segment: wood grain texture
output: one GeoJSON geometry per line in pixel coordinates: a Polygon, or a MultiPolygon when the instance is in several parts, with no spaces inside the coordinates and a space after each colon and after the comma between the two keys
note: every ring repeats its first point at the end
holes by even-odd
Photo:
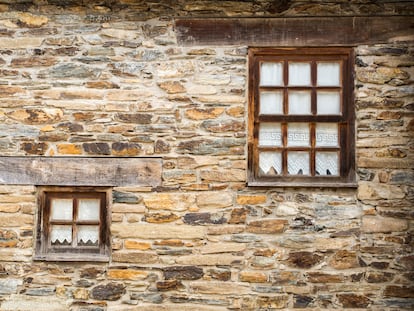
{"type": "Polygon", "coordinates": [[[197,18],[184,18],[175,20],[178,43],[185,46],[198,45],[234,45],[291,47],[298,46],[352,46],[356,45],[385,43],[394,40],[405,40],[409,38],[414,39],[414,16],[379,16],[371,17],[366,17],[308,17],[286,18],[197,18]]]}
{"type": "Polygon", "coordinates": [[[155,187],[161,185],[161,166],[162,162],[161,158],[117,158],[113,157],[109,158],[99,157],[0,157],[0,184],[33,185],[78,186],[150,186],[155,187]]]}

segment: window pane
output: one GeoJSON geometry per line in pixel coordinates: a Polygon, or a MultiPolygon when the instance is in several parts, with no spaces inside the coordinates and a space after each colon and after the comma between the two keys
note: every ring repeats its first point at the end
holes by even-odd
{"type": "Polygon", "coordinates": [[[72,220],[73,214],[73,200],[71,199],[60,199],[54,198],[52,199],[51,200],[51,219],[54,220],[72,220]]]}
{"type": "Polygon", "coordinates": [[[338,171],[339,171],[338,157],[338,153],[336,152],[317,152],[316,155],[316,174],[319,175],[339,175],[338,171]]]}
{"type": "Polygon", "coordinates": [[[338,124],[334,123],[318,123],[316,126],[316,146],[319,147],[337,147],[338,145],[338,124]]]}
{"type": "Polygon", "coordinates": [[[340,64],[335,62],[331,63],[326,62],[322,62],[317,64],[317,85],[320,86],[339,86],[340,84],[340,64]]]}
{"type": "Polygon", "coordinates": [[[99,221],[100,217],[100,200],[98,199],[79,199],[79,201],[78,220],[92,220],[99,221]]]}
{"type": "Polygon", "coordinates": [[[317,114],[322,115],[326,115],[330,114],[335,115],[341,114],[340,103],[340,93],[338,92],[318,92],[317,95],[317,114]]]}
{"type": "Polygon", "coordinates": [[[78,226],[77,238],[77,242],[79,246],[98,246],[99,236],[99,226],[89,226],[84,225],[86,226],[78,226]]]}
{"type": "Polygon", "coordinates": [[[279,91],[280,92],[261,92],[260,95],[260,114],[283,114],[283,93],[279,91]]]}
{"type": "Polygon", "coordinates": [[[259,161],[260,175],[276,175],[281,174],[282,170],[282,163],[281,165],[282,160],[281,153],[279,152],[261,152],[259,155],[259,161]]]}
{"type": "Polygon", "coordinates": [[[279,86],[283,85],[283,68],[282,63],[262,63],[261,66],[260,81],[260,85],[263,86],[279,86]]]}
{"type": "Polygon", "coordinates": [[[259,134],[259,146],[281,146],[282,142],[281,124],[279,123],[262,123],[261,125],[260,123],[259,134]]]}
{"type": "Polygon", "coordinates": [[[52,225],[51,228],[51,243],[53,246],[66,245],[71,245],[72,241],[72,226],[68,225],[52,225]]]}
{"type": "Polygon", "coordinates": [[[311,85],[311,68],[310,63],[289,63],[289,85],[294,86],[307,86],[311,85]]]}
{"type": "Polygon", "coordinates": [[[288,173],[291,175],[309,175],[310,170],[309,167],[309,153],[307,152],[289,152],[288,155],[288,173]]]}
{"type": "Polygon", "coordinates": [[[308,91],[292,91],[290,92],[289,93],[289,114],[296,114],[300,115],[309,114],[311,113],[311,93],[308,91]]]}
{"type": "Polygon", "coordinates": [[[287,143],[289,147],[296,146],[304,146],[306,147],[310,145],[310,137],[309,124],[307,123],[288,123],[288,128],[287,143]]]}

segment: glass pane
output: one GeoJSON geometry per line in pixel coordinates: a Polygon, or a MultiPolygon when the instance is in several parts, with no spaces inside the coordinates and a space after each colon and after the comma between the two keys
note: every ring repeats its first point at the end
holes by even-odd
{"type": "Polygon", "coordinates": [[[282,160],[281,153],[279,152],[261,152],[259,155],[259,161],[260,175],[276,175],[281,174],[282,170],[282,160]]]}
{"type": "Polygon", "coordinates": [[[327,175],[325,176],[333,175],[338,176],[339,174],[338,152],[316,152],[316,166],[315,164],[316,171],[316,175],[327,175]]]}
{"type": "Polygon", "coordinates": [[[260,124],[259,133],[259,146],[281,146],[282,142],[281,124],[279,123],[262,123],[264,124],[260,124]]]}
{"type": "Polygon", "coordinates": [[[311,113],[311,93],[308,91],[290,91],[289,94],[289,114],[298,114],[302,115],[311,113]]]}
{"type": "Polygon", "coordinates": [[[280,92],[261,92],[260,95],[260,114],[283,114],[283,93],[279,91],[280,92]]]}
{"type": "Polygon", "coordinates": [[[263,86],[279,86],[283,85],[283,67],[282,63],[262,63],[261,66],[260,85],[263,86]]]}
{"type": "Polygon", "coordinates": [[[289,63],[289,85],[294,86],[307,86],[311,85],[311,68],[310,63],[289,63]]]}
{"type": "Polygon", "coordinates": [[[316,146],[319,147],[337,147],[338,145],[338,124],[326,123],[318,123],[316,126],[316,146]]]}
{"type": "Polygon", "coordinates": [[[309,153],[307,152],[289,152],[288,155],[288,173],[291,175],[308,175],[310,174],[309,163],[309,153]]]}
{"type": "Polygon", "coordinates": [[[289,147],[294,146],[309,146],[310,144],[310,135],[309,124],[307,123],[289,123],[288,126],[287,143],[289,147]]]}
{"type": "Polygon", "coordinates": [[[56,246],[71,245],[72,241],[72,226],[68,225],[52,225],[51,228],[51,245],[56,246]]]}
{"type": "Polygon", "coordinates": [[[318,92],[317,95],[317,114],[322,115],[326,115],[330,114],[335,115],[341,114],[340,105],[340,93],[338,92],[318,92]]]}
{"type": "Polygon", "coordinates": [[[322,62],[324,63],[318,63],[317,66],[317,85],[320,86],[339,86],[340,84],[340,63],[328,63],[322,62]]]}
{"type": "Polygon", "coordinates": [[[78,220],[92,220],[99,221],[100,217],[100,200],[98,199],[79,199],[79,201],[78,220]]]}
{"type": "Polygon", "coordinates": [[[51,198],[51,219],[54,220],[72,220],[73,214],[73,206],[72,199],[58,199],[53,198],[52,200],[51,198]]]}
{"type": "Polygon", "coordinates": [[[99,236],[99,226],[89,226],[84,225],[86,226],[78,226],[77,238],[77,242],[79,246],[98,246],[99,236]]]}

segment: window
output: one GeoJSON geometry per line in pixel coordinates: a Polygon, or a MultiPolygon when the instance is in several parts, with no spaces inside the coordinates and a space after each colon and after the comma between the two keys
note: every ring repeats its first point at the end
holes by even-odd
{"type": "Polygon", "coordinates": [[[39,192],[39,200],[38,227],[36,241],[36,254],[35,259],[44,260],[79,261],[107,261],[109,257],[110,246],[109,235],[108,206],[110,192],[106,189],[81,187],[81,188],[60,187],[58,188],[42,188],[39,192]]]}
{"type": "Polygon", "coordinates": [[[288,49],[254,48],[249,50],[249,186],[311,186],[324,187],[355,186],[354,159],[354,118],[353,95],[353,65],[352,48],[294,48],[288,49]]]}

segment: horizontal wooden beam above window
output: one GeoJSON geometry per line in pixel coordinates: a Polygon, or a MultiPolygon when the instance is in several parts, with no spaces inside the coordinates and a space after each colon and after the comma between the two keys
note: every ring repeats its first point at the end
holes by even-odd
{"type": "Polygon", "coordinates": [[[368,17],[300,17],[278,18],[177,18],[175,22],[178,43],[185,46],[197,45],[237,45],[260,46],[339,46],[352,46],[366,44],[376,44],[396,41],[414,40],[414,16],[366,16],[368,17]]]}
{"type": "Polygon", "coordinates": [[[78,186],[147,186],[156,187],[161,184],[162,164],[161,158],[127,158],[113,157],[109,158],[97,157],[20,157],[4,156],[0,158],[0,184],[33,185],[78,186]]]}

